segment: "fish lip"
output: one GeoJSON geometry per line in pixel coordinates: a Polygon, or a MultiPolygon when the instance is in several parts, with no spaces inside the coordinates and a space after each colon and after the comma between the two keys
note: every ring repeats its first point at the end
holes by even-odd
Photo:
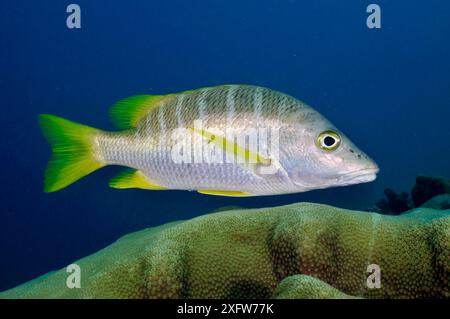
{"type": "Polygon", "coordinates": [[[365,168],[354,171],[341,175],[340,179],[343,180],[351,180],[357,182],[368,182],[372,181],[376,179],[376,175],[379,171],[378,165],[373,167],[365,168]]]}
{"type": "Polygon", "coordinates": [[[362,175],[372,174],[376,174],[375,175],[379,172],[379,168],[377,167],[370,167],[372,168],[367,168],[355,171],[357,172],[355,173],[362,173],[362,175]]]}
{"type": "Polygon", "coordinates": [[[378,165],[377,167],[376,163],[373,167],[368,167],[340,175],[337,176],[333,179],[327,182],[320,184],[313,184],[315,183],[309,185],[301,182],[292,181],[295,186],[299,186],[303,188],[303,189],[307,188],[310,190],[318,189],[336,186],[344,186],[356,184],[363,183],[371,182],[375,180],[377,176],[376,175],[379,171],[378,165]]]}
{"type": "Polygon", "coordinates": [[[368,167],[363,168],[358,170],[352,171],[343,175],[343,176],[352,175],[357,175],[355,176],[364,175],[377,174],[379,171],[379,167],[375,165],[374,166],[368,167]]]}

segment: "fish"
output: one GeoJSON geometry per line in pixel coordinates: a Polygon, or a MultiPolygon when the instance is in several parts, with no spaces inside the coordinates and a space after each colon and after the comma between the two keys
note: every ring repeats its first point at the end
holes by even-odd
{"type": "Polygon", "coordinates": [[[39,121],[44,134],[52,148],[52,154],[45,171],[44,192],[53,192],[63,189],[83,177],[107,165],[118,165],[126,168],[110,180],[109,186],[118,189],[135,188],[149,190],[186,190],[208,195],[240,197],[289,194],[321,189],[369,182],[375,180],[379,169],[376,163],[321,114],[305,103],[289,95],[264,87],[249,85],[220,85],[164,95],[137,95],[118,101],[110,110],[110,116],[118,130],[113,132],[101,130],[49,114],[40,114],[39,121]]]}

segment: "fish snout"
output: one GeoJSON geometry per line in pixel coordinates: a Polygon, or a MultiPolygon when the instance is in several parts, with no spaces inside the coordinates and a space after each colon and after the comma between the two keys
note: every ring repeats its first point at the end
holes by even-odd
{"type": "Polygon", "coordinates": [[[361,170],[363,171],[372,172],[370,173],[376,174],[380,171],[379,167],[372,159],[367,166],[363,169],[361,170]]]}
{"type": "Polygon", "coordinates": [[[366,157],[364,163],[357,162],[356,166],[354,161],[353,165],[349,165],[349,170],[340,176],[339,180],[345,185],[355,184],[362,183],[370,182],[376,179],[376,176],[379,171],[378,165],[372,160],[368,157],[366,157]]]}

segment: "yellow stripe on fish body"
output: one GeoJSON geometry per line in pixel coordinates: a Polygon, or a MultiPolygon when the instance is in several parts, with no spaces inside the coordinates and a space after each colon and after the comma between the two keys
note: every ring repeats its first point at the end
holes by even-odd
{"type": "Polygon", "coordinates": [[[239,157],[244,160],[244,162],[250,163],[254,163],[263,165],[267,165],[267,166],[271,164],[271,159],[263,156],[257,153],[251,151],[247,148],[243,148],[236,143],[230,141],[218,135],[213,134],[207,131],[202,129],[190,128],[194,132],[204,137],[210,141],[215,143],[218,147],[222,149],[226,152],[233,154],[235,157],[239,157]]]}

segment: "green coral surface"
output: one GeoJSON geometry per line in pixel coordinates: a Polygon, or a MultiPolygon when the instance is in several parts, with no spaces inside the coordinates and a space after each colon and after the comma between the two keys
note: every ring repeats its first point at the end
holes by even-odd
{"type": "Polygon", "coordinates": [[[205,215],[186,221],[176,222],[127,235],[108,247],[76,262],[81,268],[81,288],[67,288],[66,281],[69,275],[65,268],[48,274],[0,294],[1,298],[283,298],[414,298],[427,297],[450,298],[450,210],[416,209],[399,216],[388,216],[365,212],[347,210],[319,204],[300,203],[287,206],[259,209],[237,209],[205,215]],[[369,288],[367,283],[369,264],[379,265],[381,288],[369,288]]]}

